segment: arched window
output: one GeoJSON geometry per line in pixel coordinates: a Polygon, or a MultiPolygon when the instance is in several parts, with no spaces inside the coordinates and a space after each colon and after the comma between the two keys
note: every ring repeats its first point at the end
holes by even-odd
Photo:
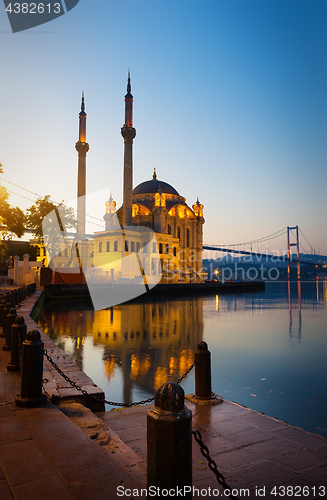
{"type": "Polygon", "coordinates": [[[181,233],[179,225],[177,228],[177,237],[180,241],[181,235],[181,233]]]}
{"type": "Polygon", "coordinates": [[[128,252],[129,250],[129,243],[126,239],[125,244],[125,251],[128,252]]]}
{"type": "Polygon", "coordinates": [[[110,241],[107,241],[106,244],[106,252],[110,252],[110,241]]]}
{"type": "Polygon", "coordinates": [[[131,241],[131,252],[135,252],[135,242],[133,241],[131,241]]]}
{"type": "Polygon", "coordinates": [[[189,247],[190,245],[190,233],[188,228],[187,227],[186,234],[186,246],[189,247]]]}
{"type": "Polygon", "coordinates": [[[140,252],[140,242],[137,242],[136,247],[137,252],[140,252]]]}
{"type": "Polygon", "coordinates": [[[114,252],[117,252],[118,250],[118,242],[116,239],[114,242],[114,252]]]}
{"type": "Polygon", "coordinates": [[[175,246],[173,248],[173,253],[176,258],[177,252],[177,250],[175,246]]]}
{"type": "Polygon", "coordinates": [[[163,247],[162,243],[159,243],[159,254],[162,254],[163,252],[163,247]]]}
{"type": "Polygon", "coordinates": [[[102,252],[102,242],[99,242],[99,252],[102,252]]]}
{"type": "Polygon", "coordinates": [[[168,226],[168,234],[171,235],[171,227],[169,223],[168,226]]]}
{"type": "Polygon", "coordinates": [[[167,244],[165,244],[165,253],[168,254],[169,252],[169,245],[167,244]]]}

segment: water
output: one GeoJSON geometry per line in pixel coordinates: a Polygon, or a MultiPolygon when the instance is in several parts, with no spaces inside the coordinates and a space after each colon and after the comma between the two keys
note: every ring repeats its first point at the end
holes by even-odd
{"type": "MultiPolygon", "coordinates": [[[[133,303],[116,306],[109,310],[94,312],[89,302],[51,302],[42,313],[39,322],[45,332],[105,391],[106,399],[125,403],[142,400],[154,395],[155,389],[168,380],[176,380],[192,363],[194,350],[202,339],[208,343],[212,358],[212,390],[227,399],[285,421],[290,424],[327,436],[327,282],[291,283],[266,283],[266,290],[262,292],[232,295],[211,295],[191,297],[169,296],[145,298],[133,303]]],[[[182,384],[186,394],[194,391],[194,370],[182,384]]]]}

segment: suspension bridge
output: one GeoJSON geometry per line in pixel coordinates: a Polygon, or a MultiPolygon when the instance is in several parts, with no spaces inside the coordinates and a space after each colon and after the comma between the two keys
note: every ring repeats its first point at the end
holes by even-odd
{"type": "Polygon", "coordinates": [[[291,263],[296,264],[297,268],[297,278],[301,279],[301,274],[300,265],[314,265],[317,267],[326,267],[327,258],[322,258],[314,253],[315,251],[304,234],[298,226],[288,226],[276,232],[262,238],[237,244],[229,245],[213,245],[203,244],[203,250],[231,254],[235,254],[249,256],[251,261],[261,261],[263,257],[267,261],[277,261],[287,263],[288,271],[288,280],[290,277],[291,263]],[[279,240],[279,245],[273,244],[275,247],[274,253],[270,253],[266,242],[270,241],[270,247],[273,240],[279,240]],[[262,243],[266,243],[266,247],[264,251],[254,251],[253,246],[259,247],[262,243]],[[300,243],[300,233],[308,247],[309,245],[310,252],[300,243]],[[296,247],[296,254],[291,254],[292,247],[296,247]],[[300,246],[302,252],[300,255],[300,246]],[[249,248],[247,251],[245,247],[249,248]]]}

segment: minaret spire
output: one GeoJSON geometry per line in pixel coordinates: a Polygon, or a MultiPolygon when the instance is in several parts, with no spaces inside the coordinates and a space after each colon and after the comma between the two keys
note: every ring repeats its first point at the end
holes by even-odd
{"type": "Polygon", "coordinates": [[[77,193],[77,231],[79,239],[85,239],[85,225],[86,203],[85,196],[86,198],[86,155],[89,149],[89,145],[86,141],[86,120],[87,116],[85,110],[84,92],[82,92],[81,110],[79,114],[79,139],[75,146],[75,147],[78,152],[78,170],[77,193]]]}
{"type": "Polygon", "coordinates": [[[128,77],[127,90],[127,94],[130,94],[131,92],[131,88],[130,75],[130,71],[128,71],[128,77]]]}
{"type": "Polygon", "coordinates": [[[121,133],[124,139],[124,170],[123,193],[123,227],[130,226],[132,225],[132,206],[133,202],[132,198],[133,182],[133,140],[136,135],[136,131],[133,127],[133,96],[131,93],[131,89],[130,72],[128,72],[127,93],[125,96],[125,123],[121,130],[121,133]]]}
{"type": "MultiPolygon", "coordinates": [[[[84,91],[82,91],[82,97],[81,108],[81,112],[85,112],[85,108],[84,95],[84,91]]],[[[81,117],[81,114],[80,115],[81,117]]]]}

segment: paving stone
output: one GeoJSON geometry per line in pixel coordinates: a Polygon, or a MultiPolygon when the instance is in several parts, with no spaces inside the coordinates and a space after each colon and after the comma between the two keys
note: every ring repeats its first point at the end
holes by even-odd
{"type": "Polygon", "coordinates": [[[122,440],[127,443],[128,443],[134,440],[142,439],[146,439],[147,434],[147,430],[146,428],[141,426],[139,426],[132,428],[128,428],[117,431],[117,433],[122,440]]]}
{"type": "Polygon", "coordinates": [[[218,469],[231,472],[243,467],[257,463],[264,462],[265,457],[249,452],[246,447],[232,451],[223,453],[219,453],[215,458],[215,462],[217,463],[218,469]]]}
{"type": "Polygon", "coordinates": [[[303,447],[313,450],[317,448],[327,444],[327,438],[322,436],[310,433],[298,428],[295,428],[291,426],[286,426],[286,427],[276,430],[275,434],[277,435],[295,442],[300,442],[303,447]]]}
{"type": "Polygon", "coordinates": [[[13,496],[8,485],[7,481],[4,479],[0,479],[0,496],[1,500],[13,500],[14,497],[13,496]]]}
{"type": "Polygon", "coordinates": [[[9,443],[26,440],[26,439],[30,439],[30,436],[26,430],[22,425],[17,419],[12,411],[12,415],[7,417],[2,417],[0,421],[0,445],[3,444],[9,443]]]}
{"type": "MultiPolygon", "coordinates": [[[[6,404],[2,405],[0,403],[0,418],[4,417],[8,417],[13,415],[13,411],[10,405],[6,404]]],[[[1,392],[1,388],[0,386],[0,390],[1,392]]]]}
{"type": "Polygon", "coordinates": [[[245,415],[249,413],[253,413],[253,410],[251,410],[245,407],[239,405],[235,403],[224,401],[221,405],[217,405],[213,408],[217,408],[217,412],[224,414],[233,415],[245,415]]]}
{"type": "Polygon", "coordinates": [[[286,454],[282,456],[278,456],[274,457],[274,461],[288,468],[293,471],[298,472],[302,472],[308,469],[322,465],[327,463],[327,458],[324,457],[315,452],[304,449],[295,452],[286,454]]]}
{"type": "Polygon", "coordinates": [[[22,484],[41,478],[52,476],[57,473],[33,440],[27,440],[16,443],[12,443],[0,445],[0,465],[10,486],[22,484]]]}
{"type": "MultiPolygon", "coordinates": [[[[227,434],[231,432],[241,431],[247,433],[248,430],[253,430],[254,426],[247,422],[243,422],[242,418],[232,417],[227,420],[219,421],[215,421],[202,427],[210,429],[218,434],[223,435],[227,434]]],[[[198,426],[198,421],[196,421],[195,425],[198,426]]]]}
{"type": "Polygon", "coordinates": [[[257,464],[251,465],[247,467],[239,468],[235,478],[233,476],[233,487],[239,488],[244,487],[249,488],[254,491],[256,487],[261,487],[265,486],[268,487],[280,484],[282,482],[288,483],[290,481],[297,475],[286,469],[267,460],[257,464]]]}
{"type": "Polygon", "coordinates": [[[299,451],[303,448],[299,442],[292,442],[287,439],[276,436],[271,439],[267,441],[252,444],[246,447],[247,450],[251,452],[265,457],[274,459],[274,457],[279,456],[285,455],[291,452],[299,451]]]}
{"type": "MultiPolygon", "coordinates": [[[[130,476],[121,471],[119,482],[113,481],[106,477],[78,486],[71,488],[70,491],[75,500],[105,500],[118,499],[117,492],[117,487],[122,486],[126,489],[136,489],[141,490],[141,488],[146,488],[146,481],[140,482],[134,479],[131,480],[130,476]]],[[[136,496],[129,495],[127,496],[121,497],[129,500],[133,498],[137,498],[136,496]]]]}
{"type": "Polygon", "coordinates": [[[147,445],[145,440],[139,440],[135,441],[131,441],[129,444],[130,448],[145,462],[146,465],[147,459],[147,445]]]}
{"type": "Polygon", "coordinates": [[[128,429],[136,427],[141,427],[141,424],[133,419],[127,418],[128,417],[117,419],[108,419],[107,420],[105,416],[101,419],[107,423],[110,428],[116,431],[119,431],[123,429],[128,429]]]}
{"type": "Polygon", "coordinates": [[[120,471],[118,465],[113,462],[108,462],[109,459],[104,450],[96,444],[89,438],[65,416],[61,415],[65,422],[58,419],[54,421],[28,422],[26,426],[31,435],[50,462],[51,462],[69,487],[84,483],[95,479],[99,479],[104,476],[112,473],[116,474],[120,471]]]}
{"type": "Polygon", "coordinates": [[[319,454],[324,455],[322,456],[327,457],[327,444],[320,447],[316,448],[315,447],[315,451],[319,454]]]}
{"type": "Polygon", "coordinates": [[[227,439],[235,443],[237,443],[238,447],[239,447],[256,443],[270,440],[274,439],[274,434],[265,431],[258,428],[252,427],[253,428],[247,427],[246,431],[242,430],[228,433],[224,434],[227,439]]]}
{"type": "Polygon", "coordinates": [[[247,414],[242,414],[240,418],[241,418],[243,422],[248,422],[252,425],[254,425],[262,429],[270,430],[269,432],[287,427],[288,424],[284,422],[262,414],[254,412],[247,414]]]}
{"type": "Polygon", "coordinates": [[[326,465],[322,465],[318,467],[310,470],[308,470],[303,472],[303,477],[304,477],[314,482],[319,486],[324,486],[325,488],[325,494],[327,497],[327,469],[326,465]]]}
{"type": "Polygon", "coordinates": [[[74,497],[62,479],[58,476],[55,476],[29,482],[25,484],[13,487],[12,490],[15,500],[74,500],[74,497]]]}

